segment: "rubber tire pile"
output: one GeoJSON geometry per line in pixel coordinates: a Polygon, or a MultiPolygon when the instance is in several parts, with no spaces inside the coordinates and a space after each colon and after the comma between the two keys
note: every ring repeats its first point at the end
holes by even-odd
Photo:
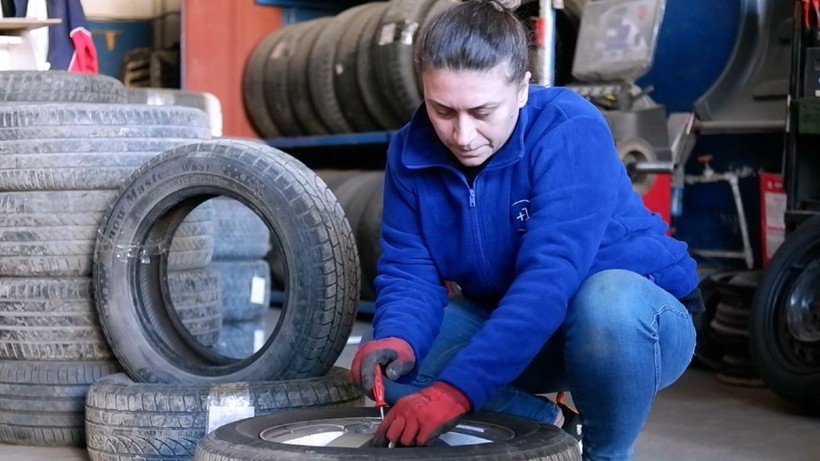
{"type": "Polygon", "coordinates": [[[244,71],[243,90],[246,112],[260,135],[265,138],[289,136],[375,131],[396,129],[408,121],[421,101],[419,86],[414,76],[412,46],[418,31],[426,20],[441,9],[453,4],[452,0],[392,0],[387,2],[369,2],[348,9],[333,17],[324,17],[280,27],[265,37],[255,48],[247,61],[244,71]]]}
{"type": "MultiPolygon", "coordinates": [[[[336,199],[313,173],[288,155],[263,145],[233,141],[210,141],[209,117],[200,110],[185,107],[126,104],[126,90],[112,78],[54,71],[42,72],[0,72],[0,153],[4,160],[0,173],[0,409],[0,442],[44,446],[87,445],[91,459],[190,459],[195,444],[205,433],[211,409],[235,410],[242,401],[241,414],[265,414],[292,408],[356,405],[362,397],[347,381],[344,370],[333,368],[352,326],[359,285],[355,243],[336,199]],[[263,258],[269,235],[280,235],[294,280],[303,275],[310,288],[298,283],[288,284],[289,301],[283,306],[278,328],[257,354],[231,364],[213,357],[225,313],[259,315],[270,285],[263,258]],[[250,253],[215,238],[214,196],[225,192],[241,202],[254,194],[239,186],[255,179],[291,195],[267,199],[266,220],[277,221],[273,208],[286,207],[301,215],[290,223],[274,222],[250,253]],[[176,167],[195,157],[206,164],[210,195],[193,186],[195,205],[172,213],[172,224],[165,226],[162,214],[140,217],[144,233],[163,227],[162,237],[122,243],[114,228],[106,228],[113,215],[133,217],[147,209],[131,204],[145,195],[172,203],[190,172],[176,167]],[[261,302],[228,306],[222,304],[220,279],[210,262],[216,251],[220,262],[246,264],[262,282],[261,302]],[[141,362],[138,356],[181,338],[197,346],[192,349],[215,363],[201,376],[178,375],[175,362],[155,374],[153,361],[141,362]],[[147,312],[137,299],[160,292],[164,298],[147,312]],[[129,325],[115,325],[123,319],[101,309],[101,298],[106,308],[133,315],[129,325]],[[109,276],[121,266],[142,274],[141,279],[109,276]],[[135,297],[111,299],[122,292],[135,293],[135,297]],[[242,181],[229,177],[238,171],[242,181]],[[132,319],[147,316],[147,323],[132,319]],[[163,181],[173,171],[177,177],[163,181]]],[[[184,361],[197,361],[184,353],[184,361]]]]}

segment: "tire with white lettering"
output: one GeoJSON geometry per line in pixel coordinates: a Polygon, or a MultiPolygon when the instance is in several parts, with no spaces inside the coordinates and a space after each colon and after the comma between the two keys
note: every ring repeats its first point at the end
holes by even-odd
{"type": "Polygon", "coordinates": [[[257,143],[221,140],[181,146],[152,159],[129,179],[106,214],[95,251],[94,282],[100,321],[112,350],[130,376],[139,381],[195,384],[304,378],[324,375],[335,362],[344,348],[354,320],[360,282],[359,263],[354,237],[341,207],[324,183],[302,163],[281,151],[257,143]],[[120,248],[137,248],[145,242],[165,241],[187,214],[199,204],[217,195],[226,195],[254,209],[265,222],[283,253],[286,272],[285,303],[273,333],[257,353],[243,360],[231,360],[196,342],[181,328],[178,316],[167,305],[167,259],[164,254],[146,254],[141,258],[123,257],[120,248]]]}
{"type": "Polygon", "coordinates": [[[277,413],[295,409],[356,406],[362,404],[362,395],[347,379],[347,369],[333,368],[325,376],[307,379],[266,382],[246,382],[205,385],[136,383],[123,373],[106,377],[98,381],[89,389],[85,407],[88,454],[92,461],[123,461],[127,460],[176,461],[190,460],[197,442],[206,435],[208,428],[240,418],[277,413]]]}
{"type": "Polygon", "coordinates": [[[71,72],[58,70],[42,71],[13,70],[0,72],[0,102],[81,102],[104,103],[124,103],[126,98],[124,86],[120,81],[114,78],[102,75],[71,72]]]}
{"type": "Polygon", "coordinates": [[[327,461],[414,460],[464,460],[487,461],[510,460],[531,461],[581,461],[581,455],[577,441],[562,429],[528,419],[508,415],[485,413],[468,415],[451,431],[425,447],[378,448],[370,446],[371,435],[380,422],[379,410],[372,408],[339,408],[335,409],[307,409],[254,417],[226,424],[199,441],[193,459],[197,461],[237,461],[310,459],[327,461]]]}

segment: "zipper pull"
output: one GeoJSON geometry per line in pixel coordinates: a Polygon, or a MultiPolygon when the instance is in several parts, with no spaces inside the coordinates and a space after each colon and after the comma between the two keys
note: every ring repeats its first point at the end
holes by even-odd
{"type": "Polygon", "coordinates": [[[476,206],[475,195],[475,191],[471,187],[470,191],[469,204],[471,208],[476,206]]]}

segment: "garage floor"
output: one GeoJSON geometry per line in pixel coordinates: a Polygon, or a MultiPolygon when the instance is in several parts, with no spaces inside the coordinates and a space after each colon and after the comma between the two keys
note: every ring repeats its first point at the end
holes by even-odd
{"type": "MultiPolygon", "coordinates": [[[[820,461],[820,417],[810,417],[796,414],[793,408],[768,390],[730,386],[717,382],[710,372],[692,367],[676,384],[659,394],[647,425],[636,446],[635,461],[820,461]]],[[[31,461],[87,461],[88,457],[82,448],[47,448],[15,446],[0,444],[0,460],[31,461]]],[[[349,367],[356,345],[347,346],[337,365],[349,367]]],[[[369,326],[365,321],[358,321],[352,337],[361,335],[369,326]]]]}

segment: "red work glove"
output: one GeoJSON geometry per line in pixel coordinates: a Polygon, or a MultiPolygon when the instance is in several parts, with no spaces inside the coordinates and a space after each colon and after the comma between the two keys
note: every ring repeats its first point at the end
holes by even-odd
{"type": "Polygon", "coordinates": [[[382,423],[378,427],[373,439],[374,446],[385,446],[389,442],[394,442],[398,445],[407,446],[423,446],[433,439],[455,427],[462,416],[470,410],[470,403],[466,396],[458,389],[444,382],[436,382],[416,393],[401,398],[390,410],[382,423]]]}
{"type": "Polygon", "coordinates": [[[372,391],[374,384],[376,364],[381,364],[387,377],[391,380],[395,380],[411,371],[415,364],[415,355],[411,346],[405,341],[399,338],[391,337],[367,342],[358,349],[353,359],[350,374],[351,382],[372,398],[372,391]]]}

